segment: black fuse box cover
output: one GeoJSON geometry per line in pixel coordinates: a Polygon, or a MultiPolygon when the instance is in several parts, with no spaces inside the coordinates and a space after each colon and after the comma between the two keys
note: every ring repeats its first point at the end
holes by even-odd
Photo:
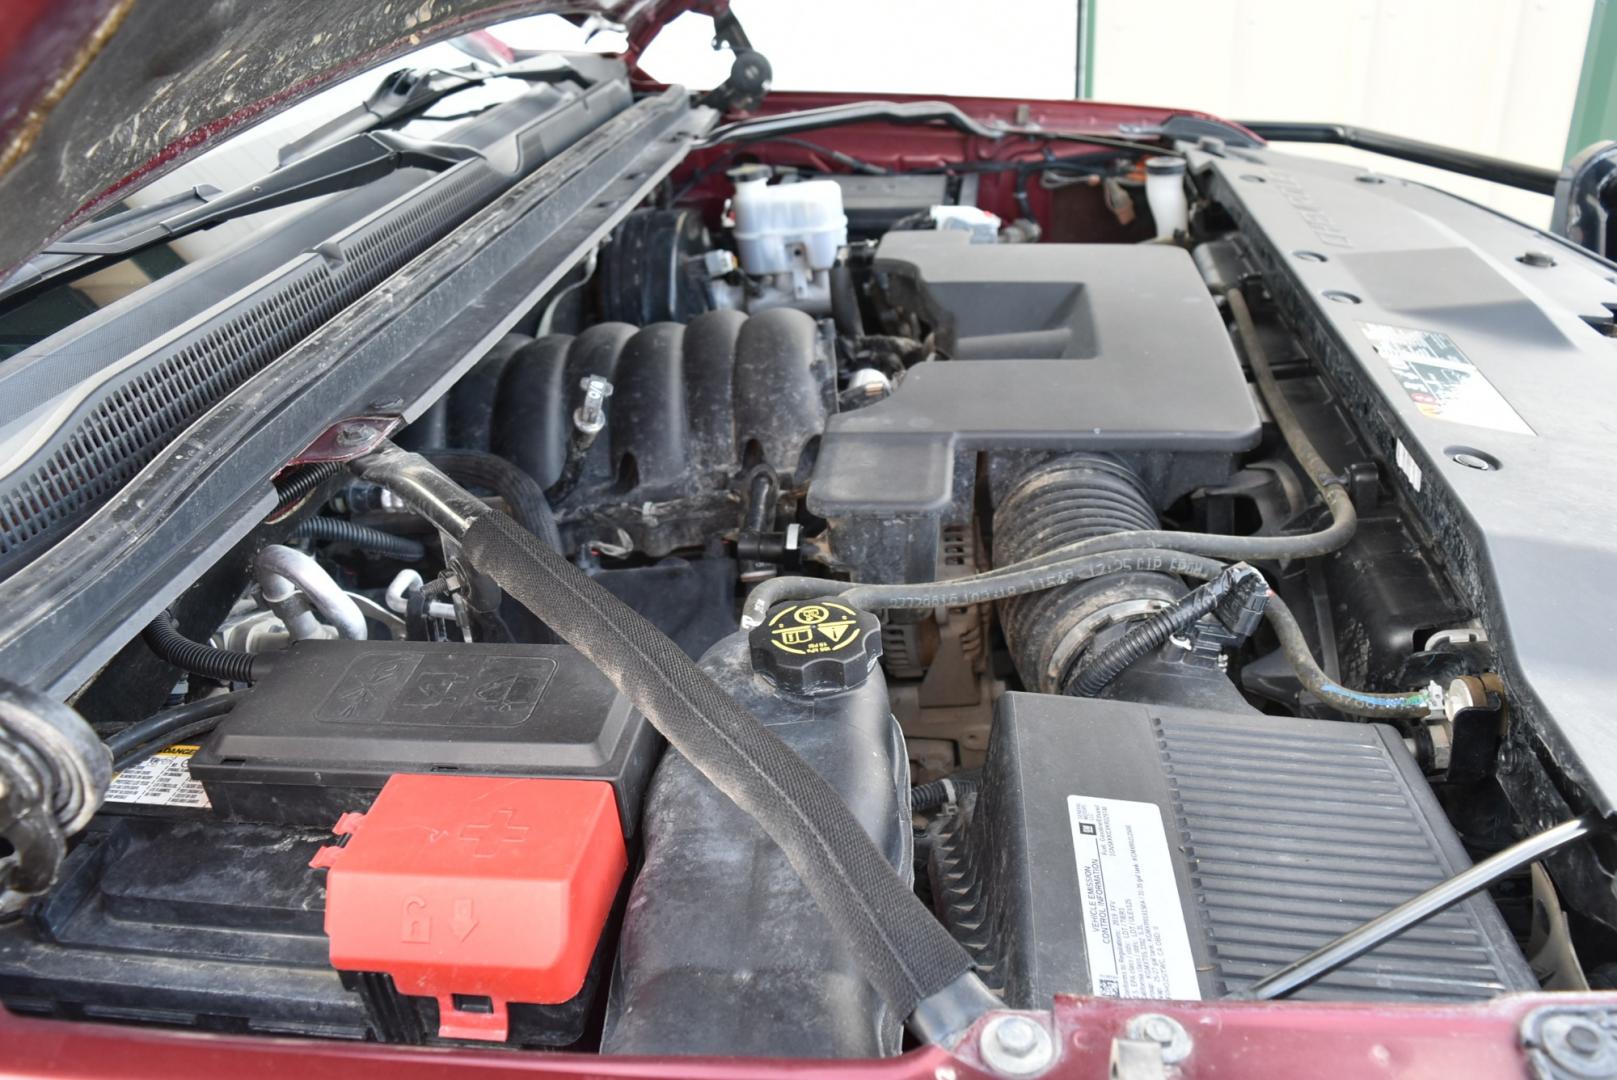
{"type": "MultiPolygon", "coordinates": [[[[1130,876],[1107,880],[1103,892],[1113,909],[1143,902],[1165,939],[1175,916],[1171,892],[1176,887],[1194,975],[1185,989],[1207,1000],[1236,992],[1471,864],[1400,736],[1388,726],[1161,707],[1119,701],[1010,693],[1000,700],[978,799],[968,825],[957,819],[935,839],[930,873],[943,916],[1010,1007],[1048,1008],[1053,993],[1118,995],[1099,970],[1125,970],[1133,961],[1119,921],[1086,909],[1080,870],[1087,826],[1070,803],[1143,804],[1151,823],[1133,812],[1128,849],[1146,851],[1158,815],[1171,874],[1144,875],[1138,899],[1130,876]],[[1115,954],[1092,966],[1085,924],[1108,923],[1115,954]]],[[[1485,893],[1454,906],[1292,995],[1323,1000],[1480,1001],[1506,992],[1536,989],[1536,981],[1491,899],[1485,893]]]]}
{"type": "Polygon", "coordinates": [[[613,783],[626,836],[633,834],[642,790],[661,747],[660,736],[592,663],[566,646],[323,640],[293,643],[208,739],[190,762],[191,775],[202,782],[217,813],[236,820],[329,827],[342,812],[365,810],[391,774],[457,772],[475,775],[601,779],[613,783]]]}

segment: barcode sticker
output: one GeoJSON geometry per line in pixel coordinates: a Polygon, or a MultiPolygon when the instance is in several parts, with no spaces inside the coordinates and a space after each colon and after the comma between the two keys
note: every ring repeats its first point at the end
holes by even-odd
{"type": "Polygon", "coordinates": [[[1076,857],[1091,993],[1114,998],[1197,1000],[1201,995],[1160,810],[1150,803],[1071,796],[1068,801],[1076,857]]]}
{"type": "Polygon", "coordinates": [[[1419,493],[1422,489],[1423,472],[1403,442],[1395,439],[1395,463],[1408,481],[1415,492],[1419,493]]]}
{"type": "Polygon", "coordinates": [[[132,805],[178,806],[204,809],[211,808],[211,804],[200,782],[189,776],[189,761],[199,746],[189,744],[172,745],[115,775],[107,792],[105,802],[132,805]]]}

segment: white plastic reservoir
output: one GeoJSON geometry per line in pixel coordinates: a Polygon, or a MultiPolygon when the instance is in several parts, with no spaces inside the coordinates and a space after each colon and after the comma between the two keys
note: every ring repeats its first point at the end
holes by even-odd
{"type": "Polygon", "coordinates": [[[741,267],[748,276],[778,275],[792,270],[827,271],[834,265],[838,249],[847,242],[847,220],[843,211],[841,187],[833,180],[819,180],[769,185],[766,169],[733,172],[735,191],[731,206],[735,224],[733,235],[741,267]]]}

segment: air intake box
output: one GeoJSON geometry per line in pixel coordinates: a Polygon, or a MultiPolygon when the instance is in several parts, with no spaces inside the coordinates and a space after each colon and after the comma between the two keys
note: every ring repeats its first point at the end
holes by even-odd
{"type": "Polygon", "coordinates": [[[612,784],[625,836],[635,833],[641,793],[660,748],[660,737],[596,667],[571,648],[560,646],[469,644],[442,642],[360,642],[300,641],[275,657],[273,668],[219,726],[190,762],[191,775],[202,782],[217,813],[236,820],[329,827],[342,813],[365,810],[392,774],[455,773],[488,776],[606,780],[612,784]]]}
{"type": "MultiPolygon", "coordinates": [[[[1215,998],[1241,989],[1470,864],[1467,856],[1398,735],[1385,726],[1165,708],[1117,701],[1012,693],[1001,700],[976,806],[936,823],[930,870],[935,899],[992,984],[1017,1008],[1047,1007],[1055,992],[1133,998],[1215,998]]],[[[1490,898],[1481,894],[1402,934],[1294,996],[1330,1000],[1466,1001],[1538,986],[1490,898]]]]}

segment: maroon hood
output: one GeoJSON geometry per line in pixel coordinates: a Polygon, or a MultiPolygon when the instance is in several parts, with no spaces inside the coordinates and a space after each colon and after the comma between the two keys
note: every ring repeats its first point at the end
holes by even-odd
{"type": "Polygon", "coordinates": [[[513,17],[541,13],[596,15],[629,26],[633,52],[673,16],[687,9],[727,9],[724,0],[213,0],[9,0],[0,28],[0,206],[7,210],[0,234],[0,273],[35,253],[56,235],[222,136],[256,122],[347,75],[440,40],[513,17]]]}

